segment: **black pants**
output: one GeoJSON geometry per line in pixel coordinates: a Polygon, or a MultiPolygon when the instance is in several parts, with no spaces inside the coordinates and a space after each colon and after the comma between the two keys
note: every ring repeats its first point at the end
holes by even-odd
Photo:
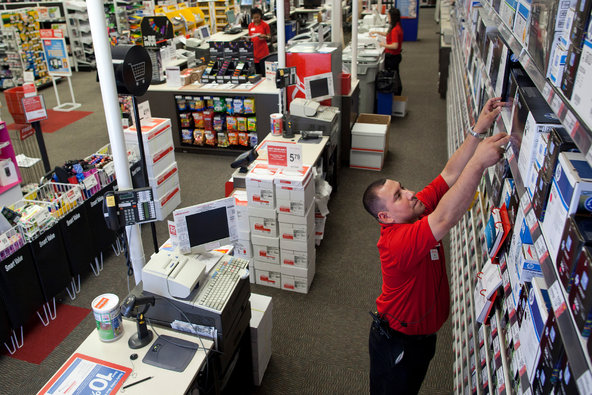
{"type": "Polygon", "coordinates": [[[370,395],[383,394],[418,394],[431,360],[435,354],[436,342],[436,334],[421,336],[415,336],[405,335],[388,328],[389,340],[373,323],[370,330],[369,342],[370,364],[370,395]]]}
{"type": "Polygon", "coordinates": [[[402,92],[402,85],[400,77],[399,66],[402,60],[402,54],[394,55],[386,53],[385,56],[385,70],[393,71],[397,73],[395,73],[395,82],[394,82],[396,89],[394,89],[394,93],[396,96],[400,96],[402,92]]]}

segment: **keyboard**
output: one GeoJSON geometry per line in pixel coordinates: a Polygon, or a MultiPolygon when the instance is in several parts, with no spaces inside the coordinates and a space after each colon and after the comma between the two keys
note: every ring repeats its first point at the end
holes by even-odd
{"type": "Polygon", "coordinates": [[[250,261],[229,255],[224,255],[216,265],[212,268],[207,277],[207,280],[199,292],[197,298],[197,305],[216,311],[221,312],[244,272],[243,269],[247,269],[250,261]]]}

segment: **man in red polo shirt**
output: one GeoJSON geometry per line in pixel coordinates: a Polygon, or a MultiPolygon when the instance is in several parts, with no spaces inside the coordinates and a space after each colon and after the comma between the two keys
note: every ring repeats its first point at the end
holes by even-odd
{"type": "Polygon", "coordinates": [[[380,254],[383,284],[381,293],[376,302],[378,311],[371,328],[369,341],[371,394],[414,394],[418,392],[435,351],[436,333],[448,318],[450,299],[444,252],[440,241],[459,221],[470,206],[485,169],[499,161],[509,140],[509,135],[500,133],[481,141],[504,105],[499,98],[492,98],[485,105],[473,129],[469,131],[463,143],[451,157],[438,177],[417,194],[407,189],[397,181],[384,179],[376,181],[367,188],[363,198],[364,208],[381,223],[381,234],[377,245],[380,254]]]}
{"type": "Polygon", "coordinates": [[[254,60],[257,74],[264,75],[264,65],[260,63],[261,59],[269,55],[269,50],[267,42],[271,37],[270,26],[262,20],[263,12],[258,8],[252,8],[251,13],[252,21],[248,27],[248,33],[253,43],[254,60]]]}

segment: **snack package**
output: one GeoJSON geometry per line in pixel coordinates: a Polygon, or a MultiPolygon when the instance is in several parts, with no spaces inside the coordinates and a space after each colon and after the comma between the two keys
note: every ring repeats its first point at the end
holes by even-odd
{"type": "Polygon", "coordinates": [[[258,143],[258,138],[257,134],[258,133],[252,132],[250,133],[249,134],[249,139],[251,147],[255,147],[258,143]]]}
{"type": "Polygon", "coordinates": [[[234,114],[233,102],[233,98],[231,97],[227,97],[226,99],[225,97],[226,109],[227,114],[231,115],[234,114]]]}
{"type": "Polygon", "coordinates": [[[256,131],[256,117],[252,116],[253,117],[248,117],[247,122],[247,130],[251,132],[252,131],[256,131]]]}
{"type": "Polygon", "coordinates": [[[188,128],[192,126],[191,124],[192,122],[192,117],[190,113],[180,113],[179,116],[182,129],[183,128],[188,128]]]}
{"type": "Polygon", "coordinates": [[[233,102],[234,112],[236,114],[241,114],[244,112],[244,108],[243,99],[241,98],[234,98],[233,102]]]}
{"type": "Polygon", "coordinates": [[[181,132],[181,139],[183,143],[191,144],[193,141],[193,131],[190,129],[182,129],[181,132]]]}
{"type": "Polygon", "coordinates": [[[219,97],[215,97],[213,98],[214,104],[214,111],[217,112],[225,112],[226,108],[226,104],[224,99],[219,97]]]}
{"type": "Polygon", "coordinates": [[[194,140],[193,143],[194,145],[203,146],[204,144],[204,130],[202,129],[195,129],[193,133],[194,140]]]}
{"type": "Polygon", "coordinates": [[[206,105],[206,109],[210,109],[213,110],[214,108],[214,102],[212,98],[208,97],[206,97],[205,100],[206,105]]]}
{"type": "Polygon", "coordinates": [[[237,131],[237,121],[236,117],[232,116],[227,116],[226,119],[226,127],[227,131],[237,131]]]}
{"type": "Polygon", "coordinates": [[[245,117],[237,117],[237,127],[238,131],[247,131],[247,118],[245,117]]]}
{"type": "Polygon", "coordinates": [[[205,143],[206,145],[215,146],[217,145],[217,142],[216,133],[212,131],[208,130],[206,130],[204,134],[205,136],[205,143]]]}
{"type": "Polygon", "coordinates": [[[225,121],[225,116],[222,114],[215,114],[213,120],[213,130],[218,132],[223,131],[224,131],[225,121]]]}
{"type": "Polygon", "coordinates": [[[213,120],[214,114],[213,110],[208,109],[203,111],[203,113],[204,129],[209,130],[213,130],[213,120]]]}
{"type": "Polygon", "coordinates": [[[227,136],[225,132],[219,132],[217,133],[218,139],[218,147],[228,147],[229,145],[229,141],[227,136]]]}
{"type": "Polygon", "coordinates": [[[239,132],[238,135],[239,145],[247,147],[249,146],[249,134],[245,132],[239,132]]]}
{"type": "Polygon", "coordinates": [[[244,113],[247,114],[253,114],[256,112],[255,109],[255,99],[253,98],[245,98],[244,101],[244,113]]]}
{"type": "Polygon", "coordinates": [[[204,127],[204,117],[202,112],[193,112],[192,114],[194,122],[195,127],[199,129],[203,129],[204,127]]]}
{"type": "Polygon", "coordinates": [[[196,102],[194,98],[193,98],[189,100],[186,100],[188,107],[189,110],[194,111],[196,110],[196,102]]]}
{"type": "Polygon", "coordinates": [[[202,97],[195,97],[195,109],[198,111],[203,111],[205,108],[205,103],[202,97]]]}
{"type": "Polygon", "coordinates": [[[238,145],[239,143],[239,132],[233,131],[228,131],[228,134],[227,132],[228,137],[229,145],[238,145]]]}
{"type": "Polygon", "coordinates": [[[181,97],[177,97],[179,98],[176,98],[177,107],[179,111],[185,111],[187,108],[187,104],[185,99],[181,97]]]}

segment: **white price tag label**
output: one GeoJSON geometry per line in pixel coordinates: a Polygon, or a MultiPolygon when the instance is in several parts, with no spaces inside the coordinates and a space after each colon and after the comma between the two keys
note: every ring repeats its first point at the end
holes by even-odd
{"type": "Polygon", "coordinates": [[[152,118],[151,116],[150,105],[148,100],[138,104],[138,109],[140,120],[148,120],[152,118]]]}
{"type": "Polygon", "coordinates": [[[114,162],[109,162],[103,166],[103,169],[104,171],[107,175],[109,177],[113,176],[115,172],[114,167],[114,162]]]}
{"type": "Polygon", "coordinates": [[[536,253],[537,253],[537,258],[539,259],[539,263],[544,260],[549,256],[547,247],[543,236],[541,235],[536,241],[534,245],[536,253]]]}
{"type": "Polygon", "coordinates": [[[565,311],[566,307],[565,300],[562,294],[561,285],[557,279],[549,288],[548,291],[554,313],[557,318],[565,311]]]}
{"type": "Polygon", "coordinates": [[[87,177],[83,180],[83,184],[85,189],[89,190],[95,187],[98,183],[97,179],[93,173],[92,175],[91,175],[87,177]]]}
{"type": "Polygon", "coordinates": [[[552,98],[551,105],[550,105],[555,114],[559,114],[561,108],[563,104],[563,102],[560,96],[557,95],[552,98]]]}
{"type": "Polygon", "coordinates": [[[536,228],[537,225],[538,227],[538,222],[536,216],[534,212],[534,210],[530,210],[526,216],[526,221],[528,226],[531,231],[536,228]]]}
{"type": "Polygon", "coordinates": [[[587,163],[592,163],[592,145],[586,154],[586,160],[589,162],[587,163]]]}
{"type": "Polygon", "coordinates": [[[577,128],[578,124],[577,120],[574,114],[570,111],[568,111],[563,122],[563,124],[565,128],[572,138],[577,128]]]}
{"type": "Polygon", "coordinates": [[[295,143],[270,142],[267,144],[268,160],[269,165],[273,166],[286,167],[296,169],[302,169],[302,145],[295,143]]]}
{"type": "Polygon", "coordinates": [[[577,380],[576,382],[580,393],[584,394],[588,394],[592,393],[592,373],[588,370],[582,374],[577,380]]]}
{"type": "Polygon", "coordinates": [[[547,99],[547,102],[550,98],[550,94],[551,95],[553,91],[551,86],[549,82],[546,82],[542,92],[542,96],[547,99]]]}
{"type": "Polygon", "coordinates": [[[0,250],[3,250],[9,247],[10,246],[10,242],[8,238],[5,233],[1,233],[3,234],[0,234],[0,250]]]}

